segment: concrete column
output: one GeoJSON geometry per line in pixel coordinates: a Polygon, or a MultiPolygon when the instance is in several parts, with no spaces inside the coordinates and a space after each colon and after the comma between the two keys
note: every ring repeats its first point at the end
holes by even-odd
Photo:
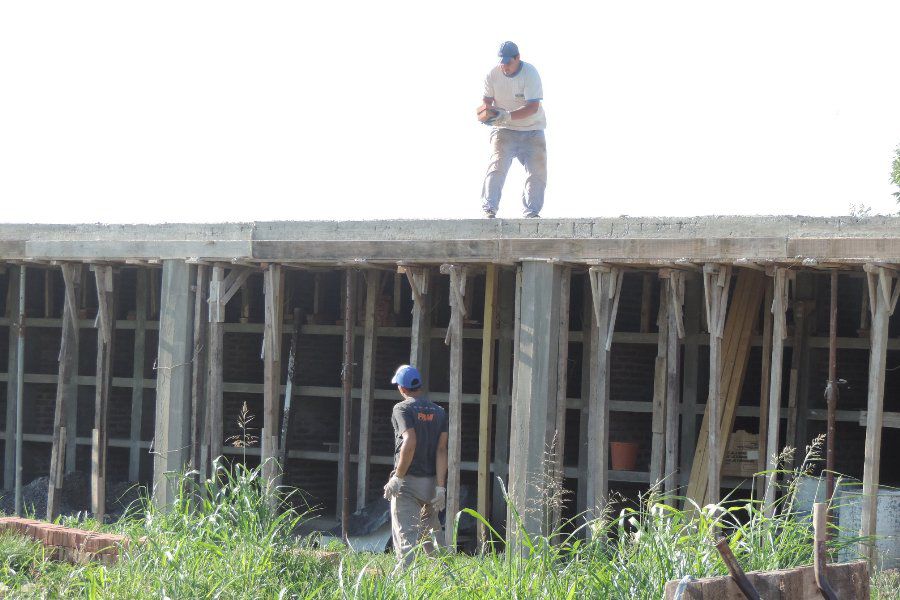
{"type": "Polygon", "coordinates": [[[191,287],[193,281],[192,268],[182,260],[164,260],[160,306],[159,339],[156,396],[156,419],[153,449],[154,455],[154,474],[153,497],[156,504],[160,506],[168,505],[173,500],[176,489],[171,483],[169,473],[181,471],[189,461],[190,451],[191,398],[194,299],[191,287]]]}
{"type": "MultiPolygon", "coordinates": [[[[559,302],[561,267],[545,261],[523,261],[522,280],[516,356],[516,382],[513,393],[511,423],[509,491],[511,500],[526,531],[532,534],[546,533],[545,526],[549,518],[541,501],[541,491],[545,486],[545,454],[555,430],[559,321],[559,302]]],[[[508,539],[514,546],[517,529],[514,515],[508,515],[508,539]]]]}

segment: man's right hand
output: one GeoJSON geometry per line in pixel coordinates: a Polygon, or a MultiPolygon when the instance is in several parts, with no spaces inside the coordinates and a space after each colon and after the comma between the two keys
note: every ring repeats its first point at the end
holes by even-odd
{"type": "Polygon", "coordinates": [[[384,491],[383,498],[389,500],[398,495],[404,480],[400,478],[395,475],[392,475],[387,483],[384,487],[384,491]]]}

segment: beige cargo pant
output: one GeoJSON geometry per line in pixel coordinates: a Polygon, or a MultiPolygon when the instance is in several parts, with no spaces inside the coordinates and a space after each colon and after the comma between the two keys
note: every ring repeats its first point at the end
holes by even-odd
{"type": "Polygon", "coordinates": [[[441,529],[437,512],[430,503],[435,493],[435,477],[419,477],[407,475],[397,495],[391,498],[391,518],[393,546],[399,563],[397,568],[404,568],[414,561],[414,548],[423,540],[423,548],[429,556],[435,552],[440,543],[441,529]]]}

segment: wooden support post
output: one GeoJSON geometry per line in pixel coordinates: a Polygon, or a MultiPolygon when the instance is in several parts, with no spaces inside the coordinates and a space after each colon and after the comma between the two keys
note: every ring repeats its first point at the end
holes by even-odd
{"type": "MultiPolygon", "coordinates": [[[[555,435],[551,446],[553,463],[553,479],[560,492],[564,491],[565,475],[565,467],[564,454],[566,439],[566,420],[567,406],[569,331],[571,284],[571,267],[562,267],[560,277],[558,329],[558,348],[556,398],[556,413],[552,420],[555,425],[555,435]]],[[[549,530],[555,530],[560,525],[562,516],[562,504],[560,500],[552,503],[553,507],[549,530]]]]}
{"type": "Polygon", "coordinates": [[[342,385],[340,459],[338,468],[340,492],[338,500],[340,509],[342,536],[346,543],[349,535],[350,503],[350,442],[352,431],[352,391],[356,309],[355,304],[356,294],[357,272],[354,268],[345,270],[343,367],[341,373],[342,385]]]}
{"type": "Polygon", "coordinates": [[[200,478],[205,479],[214,474],[213,462],[223,454],[223,353],[225,304],[222,300],[223,294],[224,267],[215,264],[212,269],[209,286],[208,315],[208,359],[206,416],[200,454],[200,478]]]}
{"type": "Polygon", "coordinates": [[[406,275],[411,288],[413,301],[411,335],[411,346],[410,363],[418,369],[423,378],[422,390],[427,392],[429,379],[431,316],[431,271],[426,267],[408,267],[399,267],[406,275]]]}
{"type": "Polygon", "coordinates": [[[683,309],[685,298],[685,272],[673,270],[663,274],[668,275],[667,296],[666,301],[669,305],[668,310],[666,365],[665,451],[664,488],[666,494],[674,494],[678,486],[678,456],[680,396],[680,355],[679,357],[680,341],[685,335],[685,326],[683,320],[683,309]]]}
{"type": "Polygon", "coordinates": [[[645,333],[650,332],[651,308],[653,281],[653,275],[650,273],[643,273],[642,278],[641,305],[640,318],[640,332],[645,333]]]}
{"type": "Polygon", "coordinates": [[[519,522],[508,513],[507,524],[521,523],[520,527],[507,526],[507,541],[513,552],[521,552],[525,549],[521,539],[522,529],[529,534],[546,534],[550,516],[542,500],[543,482],[546,476],[545,454],[556,428],[554,421],[556,413],[558,341],[560,304],[559,299],[561,267],[547,261],[525,260],[522,266],[522,281],[516,357],[515,376],[511,421],[509,492],[512,507],[518,512],[519,522]]]}
{"type": "Polygon", "coordinates": [[[4,448],[4,469],[3,486],[5,490],[13,491],[15,483],[15,446],[16,402],[19,376],[17,367],[18,361],[19,335],[23,325],[19,309],[20,281],[20,269],[25,269],[25,266],[10,266],[7,272],[8,283],[7,288],[6,310],[10,323],[9,330],[8,349],[6,407],[6,420],[4,448]]]}
{"type": "MultiPolygon", "coordinates": [[[[482,328],[482,345],[479,408],[479,433],[477,495],[477,512],[486,517],[490,514],[491,484],[490,452],[492,427],[491,400],[493,385],[494,359],[494,342],[496,335],[497,313],[498,267],[492,263],[486,266],[484,308],[482,328]]],[[[478,542],[483,543],[488,540],[487,528],[479,521],[477,531],[478,542]]]]}
{"type": "Polygon", "coordinates": [[[50,269],[45,269],[43,273],[44,281],[44,314],[45,318],[52,318],[54,311],[54,286],[53,271],[50,269]]]}
{"type": "MultiPolygon", "coordinates": [[[[802,443],[798,434],[798,426],[800,418],[805,418],[798,409],[798,403],[801,369],[803,361],[807,319],[808,304],[801,300],[796,300],[793,305],[794,331],[791,359],[785,445],[793,448],[794,452],[787,454],[784,467],[789,470],[793,468],[798,447],[802,443]]],[[[795,286],[795,294],[799,290],[795,286]]]]}
{"type": "Polygon", "coordinates": [[[283,301],[284,273],[280,264],[270,264],[264,274],[265,303],[264,308],[264,332],[262,358],[264,362],[263,412],[263,427],[268,434],[260,439],[261,453],[262,477],[265,484],[273,489],[277,485],[282,466],[277,463],[278,455],[278,434],[280,422],[281,352],[283,324],[283,301]]]}
{"type": "Polygon", "coordinates": [[[77,299],[80,295],[81,277],[81,266],[70,263],[62,263],[61,268],[65,286],[60,349],[58,357],[59,363],[54,418],[54,424],[49,475],[48,495],[46,519],[51,522],[58,516],[61,493],[65,471],[67,446],[65,433],[66,429],[66,406],[77,398],[77,364],[75,360],[78,342],[78,318],[77,299]]]}
{"type": "Polygon", "coordinates": [[[624,272],[616,267],[595,266],[590,268],[589,273],[593,301],[594,321],[591,354],[591,381],[588,408],[588,481],[586,488],[586,516],[598,518],[607,503],[608,480],[610,361],[610,351],[624,272]]]}
{"type": "Polygon", "coordinates": [[[707,448],[708,468],[706,496],[709,503],[718,503],[721,491],[720,470],[720,428],[722,409],[721,382],[722,376],[722,345],[731,276],[731,266],[706,263],[703,270],[706,299],[707,317],[710,336],[710,362],[709,393],[707,403],[708,423],[707,431],[708,437],[707,448]]]}
{"type": "Polygon", "coordinates": [[[871,339],[868,382],[866,431],[863,480],[863,494],[860,535],[864,539],[860,544],[860,553],[871,562],[875,560],[875,544],[872,536],[877,535],[877,511],[880,468],[886,357],[889,319],[896,307],[900,286],[896,283],[897,271],[880,266],[865,264],[871,319],[871,339]]]}
{"type": "MultiPolygon", "coordinates": [[[[762,474],[766,469],[766,449],[769,423],[768,419],[773,339],[773,315],[772,310],[774,295],[774,282],[772,278],[766,277],[766,285],[765,298],[763,308],[763,321],[760,388],[759,425],[757,471],[762,474]]],[[[756,498],[760,500],[764,499],[765,493],[765,475],[756,478],[755,487],[756,498]]]]}
{"type": "Polygon", "coordinates": [[[374,381],[375,351],[377,342],[376,309],[381,286],[381,271],[374,269],[365,271],[366,283],[362,369],[362,384],[360,408],[360,425],[357,474],[356,507],[359,511],[366,505],[370,471],[373,403],[374,403],[374,381]]]}
{"type": "Polygon", "coordinates": [[[132,377],[132,387],[130,433],[131,446],[129,453],[129,481],[136,482],[140,480],[141,436],[141,428],[143,416],[143,404],[145,348],[148,301],[148,270],[139,267],[136,271],[136,313],[132,377]]]}
{"type": "Polygon", "coordinates": [[[515,272],[508,270],[499,271],[498,295],[499,299],[499,320],[498,329],[500,334],[497,357],[497,386],[493,454],[493,471],[495,475],[493,482],[493,498],[491,504],[491,512],[493,523],[498,524],[505,521],[507,506],[498,477],[508,482],[510,415],[512,388],[513,348],[513,338],[512,333],[515,323],[515,307],[517,292],[515,272]]]}
{"type": "Polygon", "coordinates": [[[229,301],[245,283],[251,272],[249,268],[240,267],[231,269],[226,278],[224,265],[216,264],[212,269],[209,285],[208,363],[206,416],[201,448],[200,471],[202,479],[213,474],[212,463],[223,455],[224,424],[223,419],[223,353],[225,309],[229,301]]]}
{"type": "Polygon", "coordinates": [[[456,534],[453,524],[460,509],[459,491],[460,487],[461,423],[463,324],[466,316],[465,299],[467,272],[466,267],[455,265],[441,265],[441,273],[449,275],[449,299],[451,310],[451,315],[445,342],[450,348],[448,419],[449,424],[448,447],[448,464],[445,545],[453,551],[455,548],[454,541],[456,534]]]}
{"type": "Polygon", "coordinates": [[[679,479],[679,484],[687,483],[686,478],[691,472],[692,461],[695,454],[697,437],[697,428],[696,409],[698,396],[700,323],[702,307],[702,284],[699,277],[685,282],[684,326],[685,332],[682,391],[682,411],[680,461],[682,475],[679,479]]]}
{"type": "Polygon", "coordinates": [[[837,310],[838,288],[838,270],[832,270],[830,274],[829,332],[829,355],[828,380],[826,386],[825,394],[827,405],[826,447],[826,502],[830,505],[834,494],[835,484],[834,474],[835,464],[836,424],[836,414],[838,395],[838,385],[836,372],[837,362],[837,310]]]}
{"type": "Polygon", "coordinates": [[[97,337],[97,346],[94,425],[92,441],[91,466],[91,510],[95,518],[102,522],[105,514],[106,478],[106,462],[108,435],[107,423],[108,417],[109,393],[112,376],[111,369],[112,350],[114,339],[115,317],[113,271],[111,266],[95,264],[92,268],[95,277],[98,305],[96,324],[98,330],[97,337]]]}
{"type": "Polygon", "coordinates": [[[581,408],[579,418],[578,469],[578,486],[576,498],[576,514],[585,513],[586,509],[587,487],[589,482],[588,471],[588,458],[591,449],[588,447],[590,390],[591,390],[592,374],[596,360],[594,352],[596,333],[594,329],[594,314],[592,292],[590,281],[591,277],[589,273],[584,278],[582,294],[582,340],[581,389],[581,408]]]}
{"type": "Polygon", "coordinates": [[[783,362],[783,354],[784,340],[787,336],[786,317],[785,313],[789,304],[789,283],[791,273],[784,268],[774,267],[773,300],[770,310],[773,316],[771,369],[769,393],[769,404],[766,452],[766,483],[764,495],[764,512],[769,516],[774,515],[777,478],[775,471],[779,468],[777,459],[780,452],[779,439],[783,362]]]}
{"type": "MultiPolygon", "coordinates": [[[[194,367],[192,371],[191,406],[191,463],[201,477],[206,473],[201,467],[205,461],[202,455],[204,425],[207,409],[207,400],[208,354],[207,350],[208,340],[208,287],[209,268],[205,265],[198,265],[197,269],[194,302],[193,341],[194,349],[194,367]]],[[[137,360],[137,338],[135,340],[135,385],[138,381],[137,360]]],[[[138,313],[141,313],[139,297],[138,313]]],[[[138,455],[135,451],[133,458],[138,455]]]]}
{"type": "Polygon", "coordinates": [[[194,277],[190,265],[181,260],[167,259],[163,261],[161,294],[157,370],[155,430],[153,447],[154,465],[153,499],[157,506],[164,507],[172,503],[177,493],[175,482],[171,478],[171,473],[183,470],[189,459],[190,437],[190,420],[191,376],[193,352],[193,326],[192,322],[194,305],[191,288],[194,277]]]}
{"type": "Polygon", "coordinates": [[[26,333],[26,268],[23,264],[19,269],[17,324],[16,333],[17,337],[16,360],[16,383],[14,396],[7,396],[7,404],[14,403],[15,427],[14,431],[15,439],[15,458],[14,483],[15,491],[14,504],[16,516],[22,516],[22,459],[23,425],[24,379],[24,349],[26,333]]]}
{"type": "MultiPolygon", "coordinates": [[[[76,444],[77,440],[74,434],[77,430],[78,401],[78,386],[77,377],[72,379],[68,393],[70,398],[65,404],[65,429],[73,434],[66,436],[65,467],[65,473],[73,473],[76,469],[76,444]]],[[[77,277],[81,283],[79,292],[75,297],[75,313],[76,334],[74,339],[75,343],[71,350],[76,370],[79,363],[80,333],[79,317],[82,308],[85,291],[88,286],[83,284],[86,280],[85,272],[86,268],[84,264],[76,265],[74,270],[78,271],[77,277]]]]}
{"type": "Polygon", "coordinates": [[[668,314],[669,304],[667,300],[669,281],[661,280],[659,306],[657,320],[658,331],[657,338],[657,354],[655,362],[653,391],[650,478],[651,487],[658,484],[664,479],[665,460],[666,388],[668,338],[668,314]]]}

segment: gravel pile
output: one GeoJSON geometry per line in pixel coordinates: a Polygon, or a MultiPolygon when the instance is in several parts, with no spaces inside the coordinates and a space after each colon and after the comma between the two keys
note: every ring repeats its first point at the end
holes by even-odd
{"type": "MultiPolygon", "coordinates": [[[[90,511],[90,477],[87,473],[76,471],[65,475],[60,501],[60,515],[74,515],[90,511]]],[[[107,521],[114,520],[122,515],[129,505],[140,498],[142,488],[138,484],[127,482],[107,482],[106,490],[107,514],[107,521]]],[[[46,517],[49,476],[42,476],[33,480],[22,488],[23,514],[33,514],[41,520],[46,517]]],[[[13,514],[15,498],[12,491],[0,491],[0,511],[6,514],[13,514]]]]}

